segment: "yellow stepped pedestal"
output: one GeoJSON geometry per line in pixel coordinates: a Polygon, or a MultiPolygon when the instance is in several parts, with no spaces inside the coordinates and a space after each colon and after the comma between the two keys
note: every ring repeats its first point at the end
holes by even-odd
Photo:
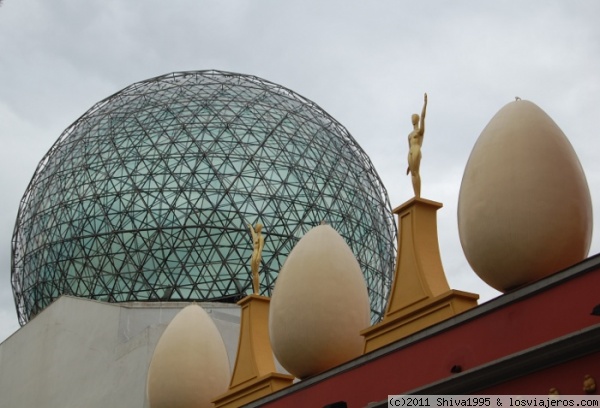
{"type": "Polygon", "coordinates": [[[242,308],[241,316],[240,335],[235,365],[228,392],[212,400],[216,408],[232,408],[241,406],[263,397],[292,384],[294,377],[276,372],[268,331],[268,322],[270,298],[252,294],[237,302],[242,308]]]}
{"type": "Polygon", "coordinates": [[[385,314],[381,322],[362,331],[361,335],[365,336],[365,353],[377,349],[476,306],[479,295],[450,289],[444,273],[439,251],[436,214],[437,210],[442,207],[441,203],[419,198],[413,198],[395,209],[393,213],[398,215],[399,229],[399,242],[395,273],[385,314]]]}

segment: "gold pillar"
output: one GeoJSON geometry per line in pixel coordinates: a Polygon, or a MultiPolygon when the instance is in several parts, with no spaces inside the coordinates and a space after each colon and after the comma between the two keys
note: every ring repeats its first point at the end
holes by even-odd
{"type": "Polygon", "coordinates": [[[228,392],[212,400],[216,408],[232,408],[242,406],[292,384],[294,377],[292,376],[275,372],[275,366],[268,331],[268,322],[270,298],[253,294],[238,302],[242,309],[241,314],[240,335],[235,365],[228,392]]]}
{"type": "Polygon", "coordinates": [[[450,289],[444,273],[439,251],[436,212],[443,204],[421,198],[413,198],[395,209],[393,213],[398,215],[399,229],[396,268],[385,314],[383,320],[377,324],[360,332],[365,338],[365,352],[370,352],[476,306],[479,295],[450,289]]]}

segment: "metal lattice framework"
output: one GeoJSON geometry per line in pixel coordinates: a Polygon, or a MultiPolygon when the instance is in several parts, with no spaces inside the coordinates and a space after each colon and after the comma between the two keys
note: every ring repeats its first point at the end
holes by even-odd
{"type": "Polygon", "coordinates": [[[396,230],[387,193],[369,159],[346,129],[318,106],[290,90],[256,77],[218,71],[175,72],[136,83],[98,103],[65,130],[40,162],[20,204],[13,237],[11,279],[19,320],[22,325],[63,294],[114,302],[141,301],[234,300],[252,292],[249,261],[253,248],[247,224],[263,223],[266,241],[262,255],[260,291],[270,296],[277,275],[291,249],[306,231],[325,220],[345,238],[359,261],[369,288],[373,320],[377,320],[383,313],[394,267],[396,230]]]}

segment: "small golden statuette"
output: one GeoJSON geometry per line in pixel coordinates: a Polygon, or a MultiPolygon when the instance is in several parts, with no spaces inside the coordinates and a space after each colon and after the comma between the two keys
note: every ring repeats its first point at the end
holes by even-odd
{"type": "Polygon", "coordinates": [[[253,289],[253,293],[259,295],[259,268],[261,260],[262,252],[264,245],[264,238],[261,232],[262,228],[262,224],[258,223],[255,229],[250,223],[248,226],[250,230],[252,236],[253,246],[253,252],[251,258],[251,266],[253,289]]]}
{"type": "Polygon", "coordinates": [[[589,394],[594,393],[596,390],[596,383],[594,378],[589,375],[585,375],[584,377],[583,386],[583,391],[589,394]]]}

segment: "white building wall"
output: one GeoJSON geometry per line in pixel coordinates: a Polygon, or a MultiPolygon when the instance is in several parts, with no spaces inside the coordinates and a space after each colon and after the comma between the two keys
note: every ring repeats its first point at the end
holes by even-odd
{"type": "MultiPolygon", "coordinates": [[[[67,296],[63,296],[7,339],[0,346],[0,408],[22,408],[33,407],[56,408],[134,407],[147,408],[146,381],[148,366],[158,339],[176,313],[188,304],[167,302],[112,304],[67,296]]],[[[232,367],[235,359],[239,332],[240,309],[236,304],[200,303],[213,319],[220,331],[226,346],[232,367]]]]}

